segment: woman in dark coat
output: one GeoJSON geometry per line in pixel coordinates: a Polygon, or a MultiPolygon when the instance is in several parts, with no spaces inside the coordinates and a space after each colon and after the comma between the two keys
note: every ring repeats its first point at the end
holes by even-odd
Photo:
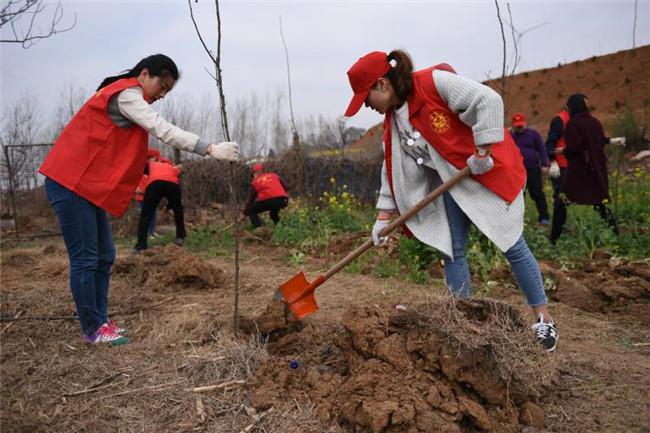
{"type": "Polygon", "coordinates": [[[570,96],[567,102],[567,106],[570,116],[565,132],[566,146],[564,153],[568,161],[568,167],[560,189],[563,198],[554,210],[551,235],[551,242],[555,243],[560,235],[566,220],[566,207],[569,203],[591,205],[595,208],[617,236],[618,229],[615,217],[612,212],[606,205],[609,200],[607,165],[607,160],[604,149],[606,143],[624,144],[624,140],[618,139],[608,139],[604,134],[601,122],[590,114],[586,101],[587,97],[582,94],[575,94],[570,96]]]}

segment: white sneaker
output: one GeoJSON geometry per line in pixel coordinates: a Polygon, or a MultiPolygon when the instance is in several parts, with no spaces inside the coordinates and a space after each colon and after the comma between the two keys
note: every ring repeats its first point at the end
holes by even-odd
{"type": "Polygon", "coordinates": [[[533,329],[538,342],[549,352],[551,352],[555,350],[559,336],[557,330],[557,326],[555,321],[547,322],[544,321],[544,317],[540,312],[539,317],[539,321],[531,326],[531,329],[533,329]]]}

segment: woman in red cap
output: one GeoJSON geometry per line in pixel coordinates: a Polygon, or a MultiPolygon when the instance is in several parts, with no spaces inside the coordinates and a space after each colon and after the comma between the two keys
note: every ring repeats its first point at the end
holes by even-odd
{"type": "Polygon", "coordinates": [[[523,189],[526,177],[520,153],[509,134],[505,134],[503,102],[498,94],[482,84],[460,76],[447,64],[441,64],[414,72],[411,58],[402,49],[388,53],[376,51],[363,56],[347,72],[354,95],[345,115],[355,115],[363,104],[384,115],[384,162],[382,168],[382,183],[377,205],[378,215],[372,231],[373,240],[377,246],[386,240],[378,235],[395,214],[408,210],[436,187],[467,165],[472,174],[406,223],[406,228],[422,242],[441,251],[444,255],[446,282],[451,293],[460,297],[468,297],[471,292],[471,279],[465,253],[469,230],[472,223],[504,252],[535,316],[534,330],[537,340],[549,351],[554,351],[558,337],[556,325],[549,313],[539,266],[522,236],[524,209],[523,189]]]}
{"type": "Polygon", "coordinates": [[[165,97],[180,77],[174,61],[161,53],[144,58],[126,73],[105,78],[96,92],[70,121],[60,134],[39,170],[46,177],[45,190],[57,216],[70,261],[70,284],[85,341],[92,343],[124,344],[128,340],[121,335],[124,331],[108,318],[108,292],[111,269],[115,259],[115,249],[106,213],[119,217],[124,214],[142,176],[147,158],[149,134],[174,147],[219,159],[235,161],[238,157],[238,145],[234,142],[212,144],[165,121],[149,104],[165,97]]]}

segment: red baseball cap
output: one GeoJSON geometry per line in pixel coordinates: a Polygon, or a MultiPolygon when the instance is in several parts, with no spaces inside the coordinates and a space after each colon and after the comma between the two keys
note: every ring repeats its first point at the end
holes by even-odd
{"type": "Polygon", "coordinates": [[[514,113],[512,117],[512,125],[515,127],[522,126],[526,126],[526,118],[524,114],[522,113],[514,113]]]}
{"type": "Polygon", "coordinates": [[[264,165],[262,164],[255,164],[254,166],[253,164],[252,171],[254,172],[259,171],[263,171],[264,169],[264,165]]]}
{"type": "Polygon", "coordinates": [[[378,79],[384,76],[391,68],[385,52],[377,51],[373,51],[360,58],[347,72],[348,76],[354,95],[345,113],[346,117],[354,116],[360,109],[367,97],[369,92],[378,79]]]}

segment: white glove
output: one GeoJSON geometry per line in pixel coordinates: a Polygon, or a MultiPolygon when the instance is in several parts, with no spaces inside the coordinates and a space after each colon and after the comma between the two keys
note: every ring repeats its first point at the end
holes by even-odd
{"type": "Polygon", "coordinates": [[[609,144],[616,145],[623,147],[625,147],[626,143],[626,138],[624,137],[615,137],[609,139],[609,144]]]}
{"type": "Polygon", "coordinates": [[[494,161],[489,153],[483,156],[479,155],[478,152],[468,158],[466,163],[470,170],[473,175],[479,175],[484,174],[491,170],[494,165],[494,161]]]}
{"type": "Polygon", "coordinates": [[[391,220],[381,220],[377,219],[375,223],[372,230],[372,239],[375,246],[378,246],[386,242],[388,236],[379,237],[379,233],[386,227],[390,224],[391,220]]]}
{"type": "Polygon", "coordinates": [[[557,162],[556,161],[552,161],[548,173],[551,178],[559,178],[561,174],[560,168],[557,162]]]}
{"type": "Polygon", "coordinates": [[[230,161],[237,161],[239,158],[239,145],[235,142],[223,142],[216,144],[212,144],[209,146],[207,154],[212,158],[230,161]]]}

